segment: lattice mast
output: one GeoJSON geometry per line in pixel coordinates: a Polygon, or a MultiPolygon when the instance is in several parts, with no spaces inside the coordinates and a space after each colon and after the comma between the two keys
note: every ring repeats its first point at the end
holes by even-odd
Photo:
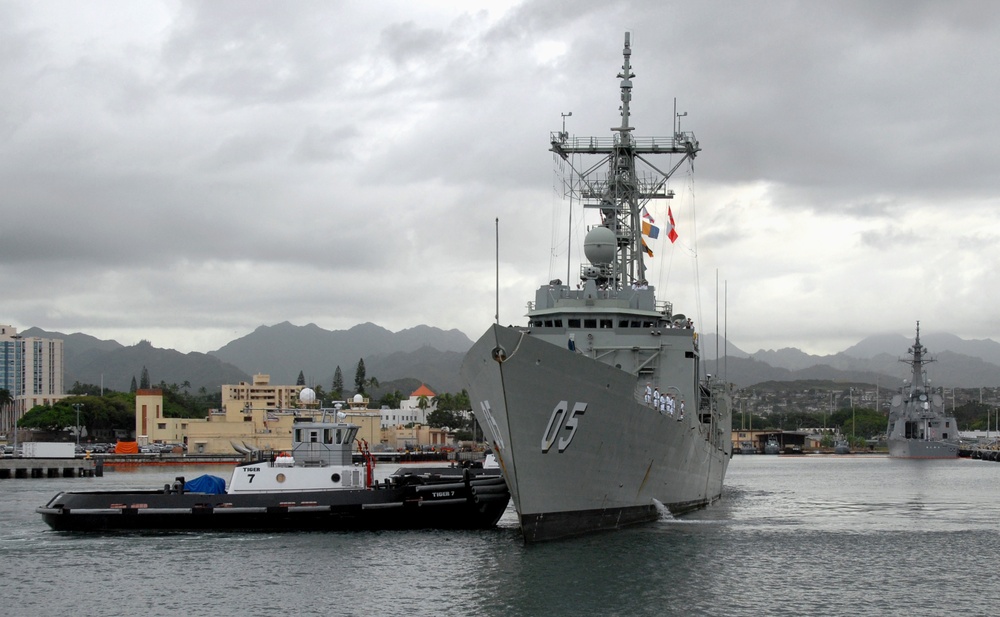
{"type": "Polygon", "coordinates": [[[604,283],[617,290],[645,279],[644,250],[642,241],[641,214],[643,207],[652,199],[670,199],[674,193],[665,187],[670,177],[685,161],[692,160],[701,149],[692,132],[680,132],[676,126],[672,137],[636,138],[630,125],[630,106],[633,74],[630,63],[630,33],[626,32],[623,53],[624,60],[620,74],[621,125],[612,128],[613,138],[570,138],[565,131],[551,134],[551,150],[567,162],[573,177],[569,183],[570,196],[580,201],[584,208],[599,210],[601,224],[614,231],[617,241],[616,259],[602,278],[604,283]],[[643,155],[676,154],[682,156],[667,172],[661,171],[643,155]],[[574,155],[601,155],[602,159],[588,169],[578,170],[570,157],[574,155]],[[637,159],[644,164],[642,172],[637,171],[637,159]]]}

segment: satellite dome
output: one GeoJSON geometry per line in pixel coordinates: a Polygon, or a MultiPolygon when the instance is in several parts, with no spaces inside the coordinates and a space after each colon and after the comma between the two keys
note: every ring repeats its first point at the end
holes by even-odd
{"type": "Polygon", "coordinates": [[[353,397],[353,401],[356,403],[362,403],[364,402],[364,398],[362,394],[358,393],[353,397]]]}
{"type": "Polygon", "coordinates": [[[606,227],[594,227],[587,234],[584,241],[584,250],[586,258],[594,265],[605,265],[610,264],[614,260],[616,249],[616,237],[614,232],[606,227]]]}
{"type": "Polygon", "coordinates": [[[315,402],[316,398],[315,391],[308,387],[302,389],[299,394],[299,399],[302,403],[309,404],[315,402]]]}

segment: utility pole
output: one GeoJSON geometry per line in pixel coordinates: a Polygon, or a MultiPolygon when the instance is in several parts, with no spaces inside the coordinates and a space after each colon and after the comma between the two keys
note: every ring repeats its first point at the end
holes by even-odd
{"type": "Polygon", "coordinates": [[[76,411],[76,445],[79,446],[80,444],[80,409],[82,406],[82,404],[77,403],[72,405],[76,411]]]}
{"type": "Polygon", "coordinates": [[[853,443],[856,439],[856,419],[854,401],[853,397],[854,389],[852,386],[850,389],[850,397],[852,413],[852,435],[851,440],[853,443]]]}

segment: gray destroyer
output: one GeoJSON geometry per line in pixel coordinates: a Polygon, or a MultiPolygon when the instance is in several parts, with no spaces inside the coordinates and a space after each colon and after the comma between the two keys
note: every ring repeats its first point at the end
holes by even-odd
{"type": "Polygon", "coordinates": [[[899,360],[911,366],[911,377],[892,398],[888,421],[888,443],[890,456],[900,458],[955,458],[959,456],[959,436],[956,418],[946,415],[943,398],[940,393],[931,390],[923,365],[935,360],[926,355],[927,351],[920,343],[919,332],[919,322],[917,322],[916,339],[908,351],[910,358],[899,360]]]}
{"type": "Polygon", "coordinates": [[[673,197],[666,180],[686,161],[693,160],[700,148],[692,133],[676,131],[668,138],[636,138],[629,123],[632,80],[630,38],[626,33],[621,81],[621,124],[610,138],[570,138],[565,131],[552,134],[551,148],[572,171],[574,192],[585,208],[598,212],[601,223],[590,227],[583,244],[588,262],[580,267],[580,285],[572,286],[557,279],[539,287],[529,306],[526,327],[491,326],[466,355],[461,370],[475,414],[489,440],[514,502],[525,542],[538,542],[656,520],[664,509],[679,514],[719,500],[731,452],[731,404],[727,385],[700,372],[698,337],[690,320],[673,310],[672,303],[658,299],[645,277],[642,219],[648,201],[673,197]],[[570,155],[596,155],[603,159],[579,172],[570,155]],[[648,161],[655,155],[668,154],[676,163],[665,173],[648,161]],[[654,387],[666,403],[655,406],[646,396],[654,387]]]}

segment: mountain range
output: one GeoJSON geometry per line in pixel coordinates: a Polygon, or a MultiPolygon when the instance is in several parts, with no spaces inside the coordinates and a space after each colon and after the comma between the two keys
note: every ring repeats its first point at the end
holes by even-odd
{"type": "MultiPolygon", "coordinates": [[[[366,376],[384,382],[402,379],[416,379],[439,393],[461,391],[464,387],[459,377],[459,366],[472,341],[461,331],[422,326],[394,332],[368,322],[345,330],[329,331],[312,324],[298,326],[286,322],[262,327],[214,351],[185,353],[153,347],[147,340],[130,347],[80,333],[66,334],[30,328],[20,334],[64,340],[65,382],[69,388],[74,382],[97,384],[116,390],[128,390],[134,377],[138,383],[143,367],[147,368],[152,383],[189,383],[193,390],[217,391],[221,385],[248,381],[254,373],[270,374],[272,384],[293,384],[301,371],[308,385],[320,385],[329,391],[335,370],[339,365],[346,388],[352,389],[359,360],[364,360],[366,376]]],[[[741,388],[768,381],[824,380],[871,383],[893,388],[909,377],[909,368],[900,362],[914,341],[902,335],[875,334],[836,354],[821,356],[808,354],[795,348],[746,352],[709,332],[700,337],[706,373],[719,374],[741,388]],[[716,358],[716,346],[726,352],[716,358]]],[[[950,334],[924,334],[921,341],[937,361],[926,369],[934,385],[968,388],[1000,385],[1000,344],[990,339],[969,341],[950,334]]]]}
{"type": "MultiPolygon", "coordinates": [[[[726,355],[716,361],[716,335],[708,334],[702,337],[702,355],[710,372],[721,372],[724,365],[728,380],[744,388],[765,381],[826,380],[860,382],[896,387],[911,375],[907,352],[914,342],[914,338],[893,334],[872,335],[836,354],[812,355],[795,348],[762,350],[749,354],[720,338],[717,348],[726,350],[726,355]]],[[[925,368],[933,386],[971,388],[1000,385],[1000,344],[990,339],[964,339],[949,333],[926,333],[921,335],[921,342],[934,362],[925,368]]]]}

